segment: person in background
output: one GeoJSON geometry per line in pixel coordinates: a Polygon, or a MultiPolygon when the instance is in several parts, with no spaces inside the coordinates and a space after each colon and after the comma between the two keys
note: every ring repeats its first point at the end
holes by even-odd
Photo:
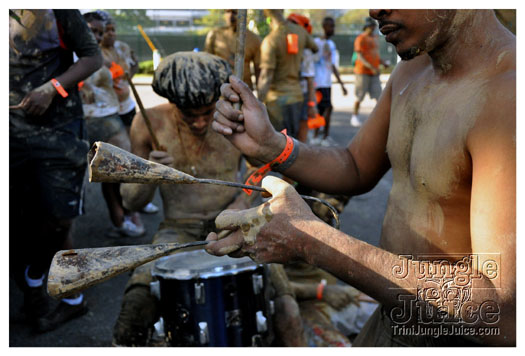
{"type": "MultiPolygon", "coordinates": [[[[308,119],[316,118],[318,114],[316,103],[316,97],[314,85],[315,70],[314,63],[315,60],[313,52],[308,48],[303,49],[303,56],[301,64],[301,86],[304,98],[297,137],[300,142],[307,142],[308,126],[308,119]]],[[[308,17],[295,13],[293,13],[288,16],[287,20],[292,22],[305,28],[310,36],[312,32],[312,27],[308,18],[308,17]]]]}
{"type": "MultiPolygon", "coordinates": [[[[236,46],[237,16],[237,9],[228,9],[224,11],[224,18],[227,25],[210,31],[206,37],[204,51],[218,56],[226,60],[229,64],[231,68],[234,68],[234,63],[236,46]]],[[[247,28],[245,42],[245,56],[243,81],[248,84],[251,89],[256,88],[260,72],[260,51],[261,39],[254,33],[247,28]],[[253,75],[255,78],[255,84],[252,80],[253,75]],[[253,73],[250,65],[253,64],[253,73]]]]}
{"type": "Polygon", "coordinates": [[[315,63],[315,79],[314,79],[316,91],[318,97],[317,108],[321,116],[325,118],[326,123],[323,129],[323,139],[318,137],[320,129],[316,129],[312,144],[320,144],[323,146],[332,146],[336,144],[329,136],[331,116],[333,108],[331,100],[332,72],[341,86],[343,95],[347,96],[347,91],[339,75],[337,67],[337,51],[335,43],[330,38],[335,34],[335,22],[333,18],[329,17],[324,17],[322,24],[324,36],[320,38],[316,36],[315,43],[319,47],[320,53],[315,63]]]}
{"type": "MultiPolygon", "coordinates": [[[[129,137],[121,118],[118,114],[119,108],[119,100],[114,88],[111,70],[103,65],[98,71],[82,82],[80,91],[88,136],[90,145],[97,141],[107,142],[128,151],[132,150],[129,137]]],[[[132,220],[133,213],[123,207],[120,192],[120,183],[101,183],[102,192],[108,208],[113,227],[107,235],[117,237],[136,237],[141,236],[146,232],[142,224],[135,224],[132,220]]],[[[83,15],[99,44],[103,38],[104,30],[103,16],[96,12],[90,12],[83,15]]]]}
{"type": "Polygon", "coordinates": [[[313,39],[304,28],[283,18],[283,10],[271,9],[273,10],[264,10],[265,15],[271,18],[271,31],[264,39],[261,45],[261,73],[258,85],[258,97],[266,105],[272,124],[276,130],[280,131],[286,128],[289,135],[295,138],[298,134],[301,111],[304,99],[300,84],[300,72],[303,50],[308,48],[315,52],[319,51],[313,39]]]}
{"type": "MultiPolygon", "coordinates": [[[[131,95],[130,87],[128,79],[131,80],[138,70],[138,62],[132,49],[124,42],[116,39],[116,24],[113,18],[106,11],[98,10],[97,13],[103,18],[104,24],[104,34],[101,43],[101,47],[104,58],[104,65],[111,69],[113,80],[113,86],[119,100],[119,109],[118,113],[122,120],[129,135],[129,133],[132,121],[136,113],[136,105],[131,95]]],[[[145,213],[156,213],[160,210],[152,203],[148,203],[141,211],[145,213]]],[[[142,225],[139,214],[133,213],[132,222],[138,226],[142,225]]]]}
{"type": "MultiPolygon", "coordinates": [[[[361,122],[358,116],[361,103],[367,93],[373,99],[378,100],[382,91],[380,80],[380,65],[382,62],[379,53],[379,46],[376,34],[375,36],[376,23],[374,19],[368,17],[363,28],[363,32],[357,37],[354,43],[354,50],[357,54],[354,71],[356,77],[355,90],[356,102],[355,100],[353,114],[350,120],[351,125],[355,127],[361,127],[361,122]]],[[[383,65],[387,66],[386,61],[383,65]]]]}
{"type": "Polygon", "coordinates": [[[89,310],[84,295],[79,293],[63,299],[53,309],[53,304],[45,289],[45,277],[55,252],[73,248],[71,230],[75,218],[84,213],[83,204],[84,180],[89,146],[86,140],[81,100],[77,88],[77,83],[91,75],[102,65],[102,57],[95,38],[78,10],[10,10],[9,28],[9,225],[10,271],[24,294],[24,311],[28,320],[38,332],[51,331],[67,321],[85,314],[89,310]],[[80,58],[74,63],[73,52],[80,58]]]}

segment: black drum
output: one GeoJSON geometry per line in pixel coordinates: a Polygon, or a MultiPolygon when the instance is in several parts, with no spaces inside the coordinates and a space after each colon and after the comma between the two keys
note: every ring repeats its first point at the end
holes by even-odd
{"type": "Polygon", "coordinates": [[[152,292],[159,297],[165,337],[172,346],[269,346],[273,338],[272,322],[273,302],[269,300],[268,271],[264,265],[257,264],[247,257],[235,259],[226,256],[218,257],[210,255],[203,250],[188,251],[161,258],[155,263],[152,273],[159,281],[152,283],[152,292]]]}

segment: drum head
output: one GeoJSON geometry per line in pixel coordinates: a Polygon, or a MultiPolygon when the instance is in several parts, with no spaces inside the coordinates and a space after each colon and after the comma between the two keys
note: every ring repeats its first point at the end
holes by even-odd
{"type": "Polygon", "coordinates": [[[195,250],[193,251],[183,252],[161,258],[157,260],[152,271],[152,275],[168,279],[187,280],[200,278],[203,279],[229,275],[234,275],[246,271],[254,270],[259,266],[248,257],[236,258],[231,258],[227,256],[219,257],[211,255],[203,250],[195,250]]]}

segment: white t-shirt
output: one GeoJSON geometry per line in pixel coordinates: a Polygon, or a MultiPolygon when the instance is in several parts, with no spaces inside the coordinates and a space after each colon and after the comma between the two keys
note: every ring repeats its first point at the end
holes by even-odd
{"type": "Polygon", "coordinates": [[[311,50],[306,47],[303,51],[303,58],[301,64],[301,85],[303,93],[307,93],[307,82],[305,78],[310,77],[315,77],[315,71],[314,56],[311,50]]]}
{"type": "Polygon", "coordinates": [[[329,39],[315,38],[315,42],[319,49],[319,55],[318,59],[315,63],[315,80],[314,78],[316,88],[330,88],[332,83],[331,77],[332,73],[332,65],[337,65],[337,60],[336,47],[334,42],[329,39]],[[328,46],[325,50],[325,43],[328,46]]]}

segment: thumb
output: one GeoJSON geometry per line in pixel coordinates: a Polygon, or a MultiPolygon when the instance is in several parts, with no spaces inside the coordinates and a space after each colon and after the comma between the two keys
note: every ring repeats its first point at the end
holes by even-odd
{"type": "Polygon", "coordinates": [[[218,215],[215,220],[215,225],[217,229],[222,230],[234,230],[240,226],[245,220],[245,215],[242,211],[234,209],[228,209],[230,210],[225,210],[218,215]]]}
{"type": "Polygon", "coordinates": [[[266,189],[267,191],[271,193],[272,196],[283,195],[287,192],[286,191],[293,188],[292,186],[283,180],[274,176],[266,176],[262,181],[262,187],[266,189]]]}
{"type": "Polygon", "coordinates": [[[239,95],[243,103],[243,106],[246,106],[248,108],[254,108],[259,106],[258,101],[251,90],[248,85],[232,74],[229,78],[230,83],[232,87],[239,95]]]}

